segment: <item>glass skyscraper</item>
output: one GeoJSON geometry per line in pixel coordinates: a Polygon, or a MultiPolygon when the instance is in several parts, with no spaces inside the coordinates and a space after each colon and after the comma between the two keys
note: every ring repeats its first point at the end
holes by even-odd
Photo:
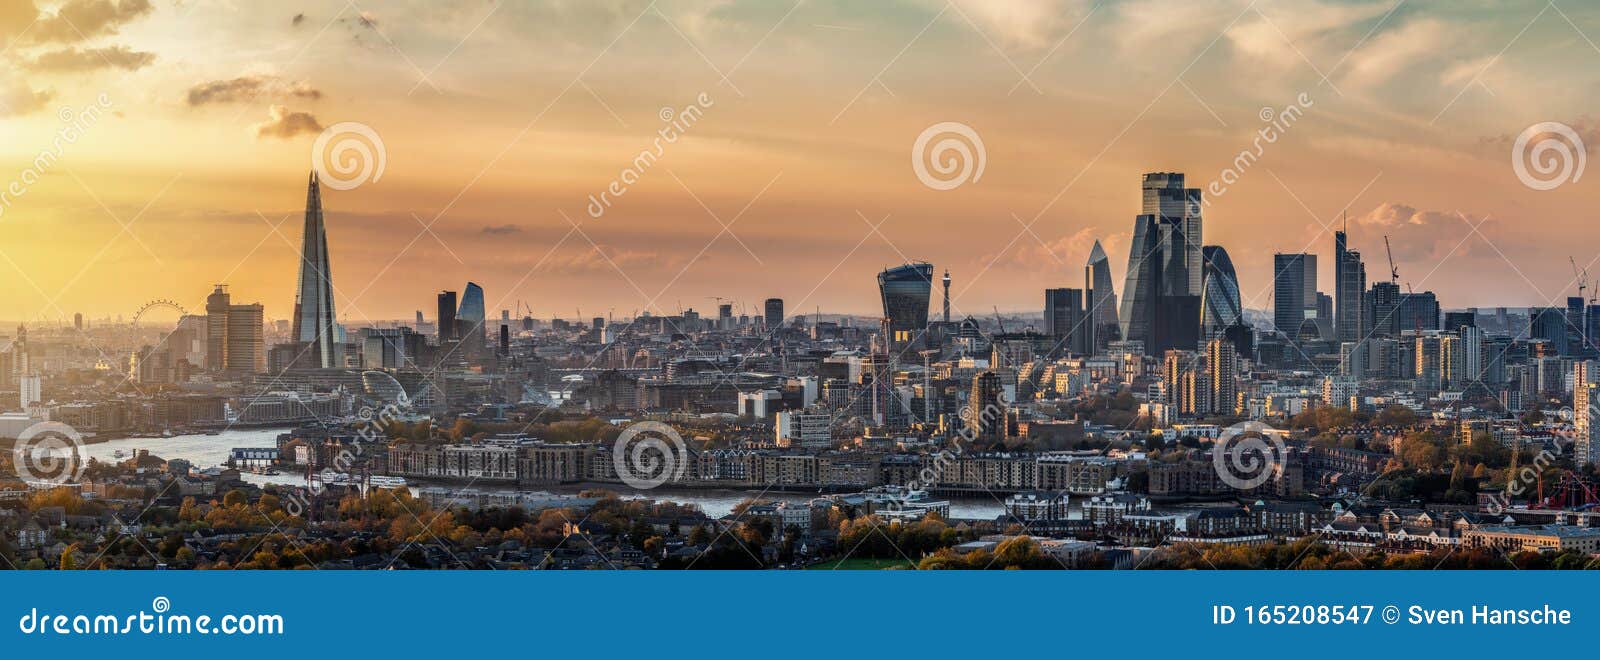
{"type": "Polygon", "coordinates": [[[1120,325],[1118,321],[1118,304],[1109,267],[1109,260],[1100,242],[1096,240],[1092,248],[1085,267],[1085,302],[1089,319],[1091,349],[1103,348],[1109,341],[1120,338],[1120,325]]]}
{"type": "Polygon", "coordinates": [[[1314,262],[1309,254],[1275,254],[1274,259],[1274,275],[1273,286],[1274,296],[1273,319],[1275,329],[1283,336],[1293,340],[1297,338],[1306,315],[1307,308],[1315,309],[1315,279],[1314,262]]]}
{"type": "Polygon", "coordinates": [[[475,335],[481,338],[483,334],[486,319],[483,292],[482,288],[474,282],[468,282],[463,292],[459,308],[456,314],[456,322],[460,328],[460,338],[464,340],[475,335]]]}
{"type": "Polygon", "coordinates": [[[1158,354],[1169,349],[1193,350],[1198,346],[1202,316],[1203,260],[1200,241],[1202,196],[1200,189],[1184,189],[1184,176],[1178,173],[1148,173],[1142,180],[1143,212],[1136,217],[1119,317],[1123,339],[1143,342],[1147,354],[1158,354]]]}
{"type": "Polygon", "coordinates": [[[339,335],[335,327],[335,312],[326,234],[317,174],[312,172],[309,179],[304,224],[300,266],[292,329],[295,341],[308,345],[307,356],[310,366],[321,368],[342,367],[343,355],[338,343],[339,335]]]}
{"type": "Polygon", "coordinates": [[[878,279],[889,345],[897,353],[918,343],[927,326],[932,280],[932,265],[927,263],[912,263],[884,270],[879,274],[878,279]]]}
{"type": "Polygon", "coordinates": [[[1203,250],[1204,270],[1202,299],[1203,327],[1205,336],[1210,338],[1222,335],[1227,328],[1242,322],[1242,306],[1235,269],[1226,250],[1220,246],[1204,246],[1203,250]]]}

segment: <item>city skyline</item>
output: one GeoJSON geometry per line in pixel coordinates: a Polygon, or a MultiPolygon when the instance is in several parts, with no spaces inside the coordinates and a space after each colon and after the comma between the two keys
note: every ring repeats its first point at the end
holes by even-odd
{"type": "MultiPolygon", "coordinates": [[[[1234,5],[1211,16],[1069,2],[1025,16],[984,3],[901,5],[868,15],[834,3],[750,7],[630,3],[563,10],[572,38],[543,41],[518,33],[550,8],[458,6],[421,10],[376,4],[366,16],[320,8],[147,7],[132,3],[81,37],[49,30],[52,9],[7,2],[6,42],[0,165],[24,172],[64,125],[58,108],[104,109],[0,214],[5,266],[23,284],[0,294],[0,315],[23,322],[132,314],[143,301],[169,297],[197,310],[213,282],[227,283],[236,298],[261,302],[269,319],[291,318],[281,275],[298,263],[297,186],[318,129],[351,120],[373,126],[388,154],[382,177],[350,190],[324,190],[328,238],[340,280],[333,297],[343,323],[409,318],[439,290],[480,281],[489,315],[526,303],[540,318],[712,309],[709,295],[740,301],[754,314],[767,297],[785,298],[790,310],[876,315],[875,292],[859,283],[887,267],[922,259],[952,273],[955,317],[1038,308],[1038,289],[1075,286],[1096,241],[1110,254],[1112,280],[1122,283],[1136,197],[1126,182],[1145,171],[1187,172],[1192,187],[1210,188],[1263,126],[1263,108],[1299,118],[1220,194],[1206,193],[1206,243],[1228,248],[1246,309],[1269,309],[1272,253],[1318,253],[1324,292],[1334,293],[1330,227],[1349,212],[1351,247],[1376,264],[1388,233],[1405,282],[1436,293],[1447,308],[1551,306],[1576,288],[1566,258],[1524,226],[1565,235],[1564,245],[1592,245],[1595,229],[1563,218],[1593,203],[1594,190],[1581,179],[1547,192],[1523,186],[1507,161],[1513,137],[1537,121],[1565,121],[1596,145],[1583,97],[1597,80],[1584,58],[1600,58],[1582,34],[1600,25],[1595,8],[1517,3],[1494,15],[1442,4],[1344,3],[1234,5]],[[955,119],[974,127],[987,151],[985,176],[953,190],[929,190],[905,165],[908,146],[930,122],[955,119]],[[700,115],[599,219],[585,207],[664,125],[659,110],[695,105],[700,115]],[[516,46],[536,55],[514,72],[531,83],[515,93],[484,85],[496,49],[516,46]],[[1113,79],[1083,64],[1105,51],[1131,73],[1113,79]],[[1134,35],[1152,37],[1149,53],[1102,45],[1134,35]],[[826,76],[831,66],[857,60],[871,64],[858,76],[826,76]],[[206,38],[176,43],[169,35],[207,24],[206,38]],[[928,82],[934,75],[963,82],[961,95],[928,82]],[[1089,111],[1061,117],[1064,100],[1089,111]],[[161,136],[163,150],[148,150],[144,137],[161,136]]],[[[1582,267],[1597,254],[1571,254],[1582,267]]]]}

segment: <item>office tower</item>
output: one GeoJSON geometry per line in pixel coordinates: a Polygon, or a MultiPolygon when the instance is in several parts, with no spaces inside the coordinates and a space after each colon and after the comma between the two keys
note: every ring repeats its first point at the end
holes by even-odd
{"type": "Polygon", "coordinates": [[[1045,307],[1044,311],[1045,333],[1053,342],[1050,358],[1069,352],[1081,355],[1089,354],[1092,350],[1087,341],[1090,332],[1085,321],[1083,302],[1083,293],[1080,289],[1067,288],[1045,289],[1045,307]]]}
{"type": "Polygon", "coordinates": [[[1591,304],[1586,307],[1585,313],[1584,332],[1584,341],[1583,348],[1586,355],[1600,354],[1600,305],[1591,304]]]}
{"type": "Polygon", "coordinates": [[[226,364],[227,315],[230,304],[230,297],[224,286],[219,284],[207,298],[206,305],[207,324],[205,366],[208,371],[217,372],[224,371],[226,364]]]}
{"type": "Polygon", "coordinates": [[[1214,338],[1222,335],[1227,328],[1242,323],[1242,307],[1236,273],[1228,253],[1222,246],[1205,246],[1202,253],[1204,260],[1204,281],[1202,291],[1202,325],[1204,338],[1214,338]]]}
{"type": "Polygon", "coordinates": [[[415,310],[414,325],[419,328],[425,324],[425,320],[423,312],[420,310],[415,310]]]}
{"type": "Polygon", "coordinates": [[[506,358],[510,353],[510,327],[508,321],[501,324],[499,330],[499,355],[506,358]]]}
{"type": "Polygon", "coordinates": [[[1463,325],[1456,330],[1459,340],[1460,348],[1458,352],[1460,367],[1455,370],[1458,384],[1464,386],[1483,385],[1485,368],[1484,348],[1485,344],[1483,331],[1475,326],[1463,325]]]}
{"type": "Polygon", "coordinates": [[[951,322],[950,292],[951,278],[948,270],[945,270],[942,278],[943,290],[943,312],[942,321],[947,324],[951,322]]]}
{"type": "Polygon", "coordinates": [[[1164,403],[1174,411],[1183,414],[1192,414],[1196,412],[1196,405],[1199,400],[1206,398],[1203,388],[1204,376],[1196,373],[1201,370],[1201,360],[1194,350],[1173,350],[1164,352],[1162,367],[1162,379],[1165,397],[1164,403]]]}
{"type": "Polygon", "coordinates": [[[476,346],[481,346],[484,340],[486,316],[482,288],[475,283],[469,281],[463,291],[460,303],[455,315],[455,323],[458,329],[457,334],[458,339],[476,346]]]}
{"type": "Polygon", "coordinates": [[[1324,340],[1334,337],[1334,305],[1333,298],[1319,291],[1315,295],[1315,304],[1314,309],[1308,309],[1308,318],[1314,319],[1319,338],[1324,340]]]}
{"type": "Polygon", "coordinates": [[[1593,361],[1577,361],[1574,367],[1574,462],[1581,468],[1585,463],[1600,464],[1600,422],[1600,402],[1596,396],[1600,388],[1596,371],[1597,364],[1593,361]]]}
{"type": "Polygon", "coordinates": [[[317,176],[314,170],[309,179],[303,233],[299,274],[292,325],[293,341],[308,344],[310,362],[318,368],[331,368],[343,366],[343,351],[338,345],[339,334],[335,328],[335,312],[326,232],[317,176]]]}
{"type": "Polygon", "coordinates": [[[1397,331],[1414,330],[1440,330],[1440,306],[1433,292],[1412,293],[1402,294],[1395,316],[1397,331]]]}
{"type": "Polygon", "coordinates": [[[82,313],[74,313],[74,330],[81,332],[84,328],[83,317],[82,313]]]}
{"type": "Polygon", "coordinates": [[[1203,268],[1200,240],[1200,218],[1201,194],[1198,189],[1184,189],[1182,175],[1171,173],[1145,174],[1143,182],[1143,213],[1136,218],[1119,315],[1122,340],[1143,342],[1147,353],[1159,354],[1170,348],[1195,349],[1200,335],[1203,268]]]}
{"type": "Polygon", "coordinates": [[[771,333],[776,331],[781,328],[784,317],[784,301],[780,298],[767,298],[764,304],[764,319],[767,332],[771,333]]]}
{"type": "Polygon", "coordinates": [[[1407,333],[1413,335],[1414,349],[1414,367],[1412,374],[1415,380],[1415,389],[1424,392],[1435,392],[1440,390],[1447,370],[1445,366],[1448,362],[1448,356],[1439,333],[1417,333],[1412,331],[1407,333]]]}
{"type": "MultiPolygon", "coordinates": [[[[206,368],[213,372],[235,375],[262,372],[266,366],[266,355],[264,343],[264,313],[261,304],[233,305],[225,286],[218,284],[207,298],[206,335],[206,368]]],[[[302,353],[310,350],[311,344],[298,344],[297,352],[302,353]]]]}
{"type": "Polygon", "coordinates": [[[1366,275],[1360,252],[1348,250],[1346,231],[1337,231],[1335,235],[1335,258],[1334,325],[1335,337],[1339,342],[1360,342],[1365,336],[1366,323],[1363,319],[1365,307],[1366,275]]]}
{"type": "Polygon", "coordinates": [[[453,291],[441,291],[437,296],[437,326],[436,331],[438,344],[443,345],[447,342],[457,339],[456,322],[457,294],[453,291]]]}
{"type": "Polygon", "coordinates": [[[922,343],[922,335],[926,329],[932,281],[932,264],[918,262],[887,269],[879,273],[878,280],[884,315],[886,334],[884,338],[896,358],[905,350],[910,349],[922,343]]]}
{"type": "Polygon", "coordinates": [[[42,402],[42,378],[36,374],[24,374],[18,378],[21,407],[26,411],[30,406],[36,405],[42,402]]]}
{"type": "Polygon", "coordinates": [[[723,330],[729,330],[734,327],[733,320],[733,304],[722,303],[718,305],[718,329],[723,330]]]}
{"type": "Polygon", "coordinates": [[[1476,327],[1476,313],[1471,311],[1450,311],[1444,313],[1444,322],[1441,329],[1448,331],[1457,331],[1464,327],[1476,327]]]}
{"type": "Polygon", "coordinates": [[[1214,414],[1233,414],[1237,408],[1238,396],[1239,358],[1235,345],[1224,338],[1214,338],[1207,342],[1205,357],[1205,388],[1206,404],[1202,412],[1214,414]]]}
{"type": "Polygon", "coordinates": [[[967,421],[973,443],[979,447],[989,447],[999,445],[1004,439],[1007,416],[1004,394],[999,376],[995,372],[987,370],[974,376],[968,404],[969,414],[967,421]]]}
{"type": "Polygon", "coordinates": [[[1557,355],[1565,355],[1569,353],[1569,348],[1567,344],[1566,319],[1565,309],[1551,307],[1530,308],[1529,312],[1530,326],[1528,334],[1529,339],[1547,341],[1547,346],[1557,355]]]}
{"type": "MultiPolygon", "coordinates": [[[[227,348],[227,370],[234,373],[258,373],[265,370],[266,358],[264,335],[264,307],[258,303],[230,306],[228,315],[227,348]]],[[[342,355],[335,357],[342,362],[342,355]]]]}
{"type": "Polygon", "coordinates": [[[362,367],[366,369],[420,369],[419,364],[426,345],[425,335],[419,334],[410,328],[369,328],[361,330],[362,360],[362,367]]]}
{"type": "Polygon", "coordinates": [[[1273,319],[1276,330],[1283,336],[1293,340],[1298,337],[1309,305],[1314,310],[1316,298],[1313,255],[1301,254],[1275,254],[1274,259],[1274,310],[1273,319]],[[1311,282],[1307,283],[1308,275],[1311,282]]]}
{"type": "Polygon", "coordinates": [[[1180,263],[1183,273],[1169,272],[1169,275],[1181,277],[1181,286],[1173,293],[1199,297],[1202,293],[1202,196],[1201,189],[1188,189],[1184,187],[1185,180],[1183,173],[1146,173],[1142,181],[1142,214],[1155,216],[1162,224],[1171,226],[1173,253],[1169,259],[1174,265],[1168,271],[1175,271],[1180,263]]]}
{"type": "Polygon", "coordinates": [[[1110,342],[1120,338],[1120,324],[1118,320],[1118,304],[1109,267],[1109,260],[1100,243],[1097,239],[1092,248],[1085,267],[1085,304],[1090,322],[1090,339],[1094,353],[1110,342]]]}

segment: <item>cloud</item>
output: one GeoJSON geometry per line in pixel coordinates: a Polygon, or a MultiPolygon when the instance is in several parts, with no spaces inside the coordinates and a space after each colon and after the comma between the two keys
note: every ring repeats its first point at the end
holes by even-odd
{"type": "Polygon", "coordinates": [[[313,115],[303,112],[293,112],[281,105],[274,105],[269,108],[269,120],[252,125],[252,129],[258,138],[272,137],[287,139],[301,134],[321,132],[324,128],[313,115]]]}
{"type": "Polygon", "coordinates": [[[28,114],[43,108],[54,96],[53,91],[34,91],[22,77],[8,75],[4,67],[0,67],[0,117],[14,117],[28,114]]]}
{"type": "Polygon", "coordinates": [[[42,14],[27,35],[32,41],[41,43],[50,42],[70,43],[118,33],[121,27],[152,12],[154,8],[148,0],[68,0],[52,14],[42,14]]]}
{"type": "Polygon", "coordinates": [[[1088,11],[1087,4],[1073,0],[959,0],[955,4],[961,15],[971,19],[987,37],[992,37],[1005,46],[1033,50],[1049,49],[1059,42],[1084,18],[1088,11]]]}
{"type": "Polygon", "coordinates": [[[505,224],[503,225],[496,225],[486,226],[482,228],[480,233],[488,235],[507,235],[518,234],[522,232],[522,228],[513,224],[505,224]]]}
{"type": "MultiPolygon", "coordinates": [[[[1600,152],[1600,119],[1592,116],[1581,116],[1571,121],[1560,122],[1572,129],[1577,135],[1585,151],[1591,153],[1600,152]]],[[[1479,138],[1479,145],[1487,149],[1494,158],[1503,158],[1515,144],[1520,132],[1516,134],[1504,134],[1479,138]]],[[[1570,141],[1553,133],[1547,132],[1531,136],[1528,145],[1536,145],[1547,140],[1555,140],[1565,143],[1570,141]]]]}
{"type": "Polygon", "coordinates": [[[260,97],[287,99],[316,100],[322,97],[321,91],[312,87],[307,81],[287,81],[273,75],[253,74],[226,80],[211,81],[198,84],[189,89],[186,96],[187,103],[191,106],[248,102],[260,97]]]}
{"type": "Polygon", "coordinates": [[[544,272],[589,274],[615,272],[619,269],[631,277],[635,270],[652,269],[665,265],[662,257],[658,252],[620,248],[604,245],[598,245],[585,250],[549,256],[538,269],[544,272]]]}
{"type": "Polygon", "coordinates": [[[132,71],[150,65],[156,58],[155,53],[135,51],[123,46],[109,46],[111,47],[81,49],[72,47],[46,52],[40,55],[26,66],[35,71],[58,72],[86,71],[104,68],[114,68],[132,71]]]}
{"type": "MultiPolygon", "coordinates": [[[[1424,265],[1428,268],[1447,258],[1470,255],[1488,239],[1500,246],[1501,240],[1492,238],[1496,224],[1490,217],[1474,217],[1460,211],[1423,210],[1403,203],[1385,202],[1369,212],[1353,220],[1366,236],[1387,236],[1397,261],[1418,261],[1409,270],[1413,270],[1424,265]],[[1476,227],[1483,236],[1483,240],[1462,240],[1476,227]]],[[[1402,263],[1402,273],[1408,270],[1402,263]]]]}
{"type": "Polygon", "coordinates": [[[32,0],[0,0],[0,47],[8,47],[11,39],[22,33],[37,18],[39,13],[37,8],[32,0]]]}
{"type": "Polygon", "coordinates": [[[1071,234],[1052,240],[1042,242],[1026,235],[1021,238],[1004,254],[986,254],[978,258],[978,264],[993,264],[997,267],[1020,268],[1031,272],[1054,273],[1076,273],[1079,277],[1096,240],[1100,241],[1113,266],[1118,268],[1126,258],[1125,243],[1128,234],[1115,234],[1107,235],[1092,227],[1084,227],[1071,234]]]}
{"type": "Polygon", "coordinates": [[[1451,46],[1463,38],[1459,31],[1443,22],[1435,19],[1417,19],[1409,22],[1392,31],[1385,31],[1374,37],[1363,47],[1349,56],[1341,84],[1353,88],[1371,88],[1380,86],[1392,80],[1410,68],[1418,66],[1440,55],[1451,51],[1451,46]]]}

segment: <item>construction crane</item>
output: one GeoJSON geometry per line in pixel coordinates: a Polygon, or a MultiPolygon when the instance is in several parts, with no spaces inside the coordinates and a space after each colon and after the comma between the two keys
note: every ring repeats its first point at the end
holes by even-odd
{"type": "Polygon", "coordinates": [[[1385,234],[1384,238],[1386,253],[1390,267],[1391,273],[1391,284],[1398,284],[1398,270],[1392,255],[1392,250],[1390,246],[1389,236],[1385,234]]]}
{"type": "Polygon", "coordinates": [[[1003,321],[996,305],[993,308],[995,317],[1000,331],[1001,335],[1007,334],[1003,324],[1003,321]]]}
{"type": "Polygon", "coordinates": [[[1580,270],[1573,257],[1569,256],[1569,262],[1573,271],[1578,287],[1579,298],[1588,301],[1589,299],[1584,295],[1588,288],[1587,275],[1587,269],[1580,270]]]}

